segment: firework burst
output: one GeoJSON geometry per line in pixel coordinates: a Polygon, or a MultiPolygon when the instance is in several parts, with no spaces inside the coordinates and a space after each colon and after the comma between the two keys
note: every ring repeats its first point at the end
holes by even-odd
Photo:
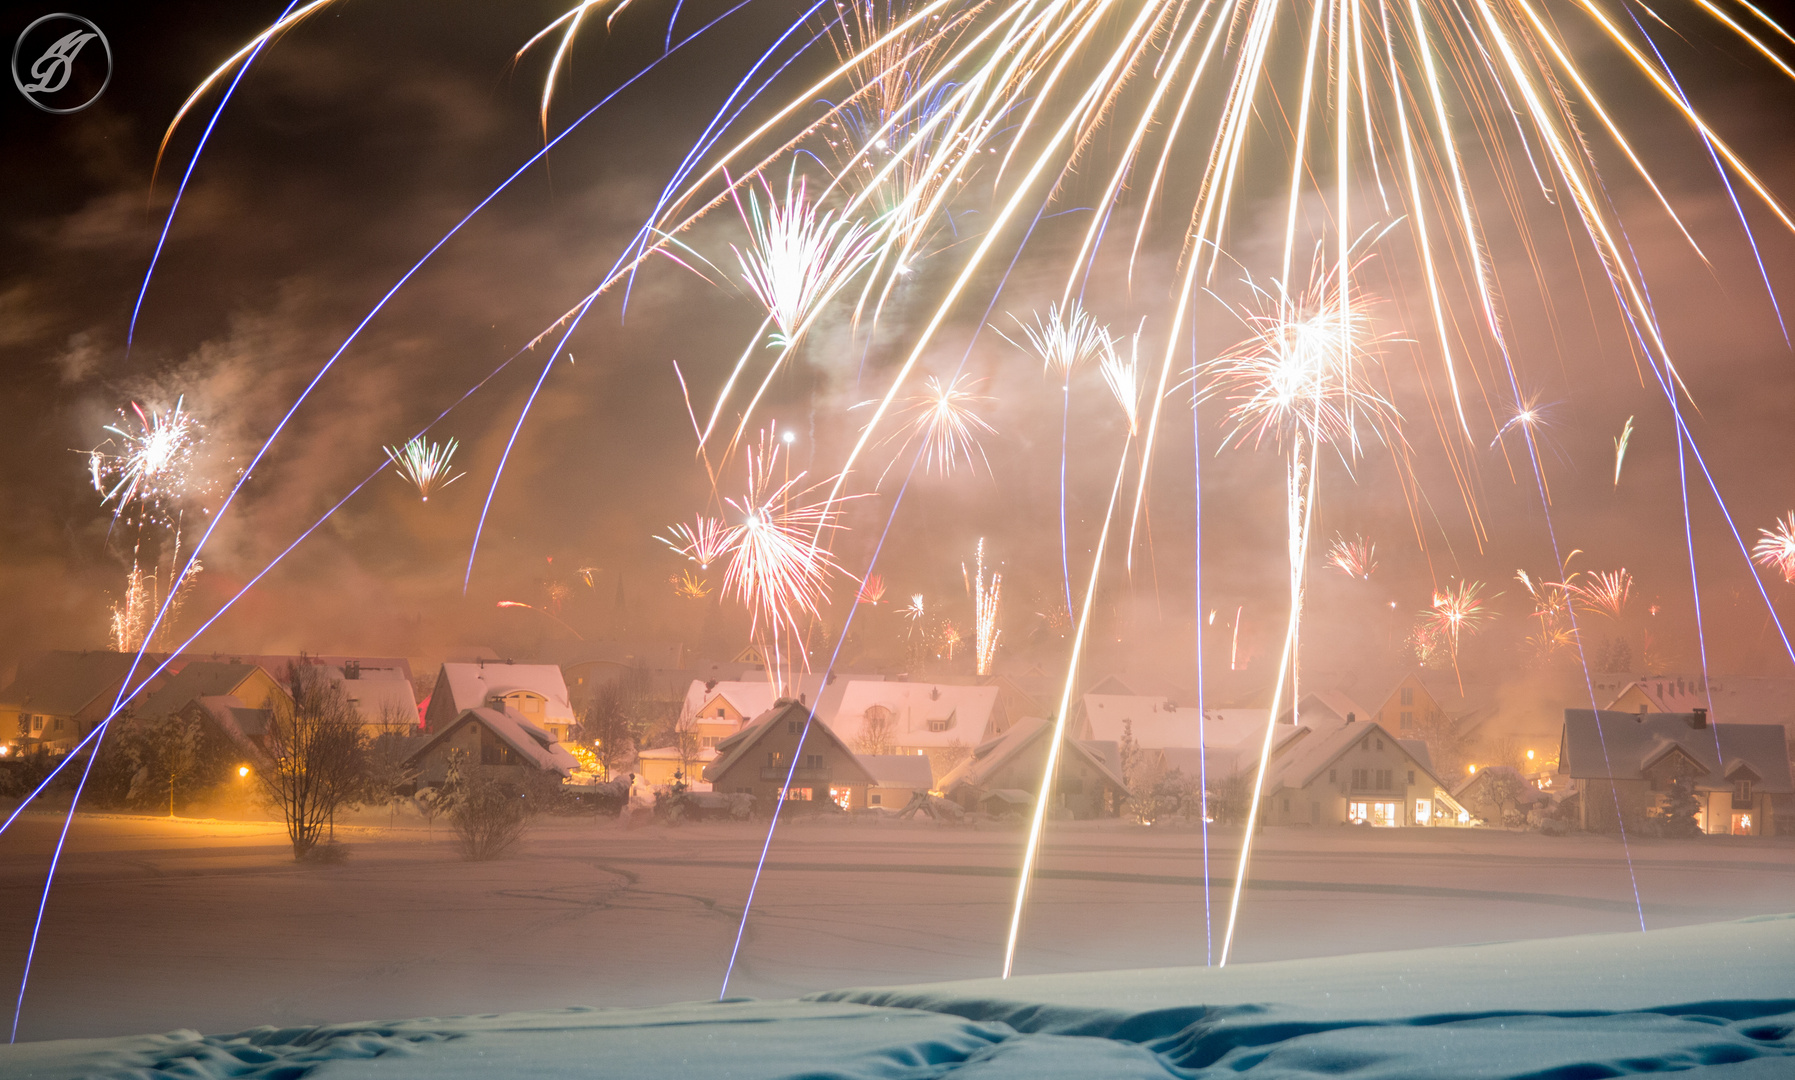
{"type": "Polygon", "coordinates": [[[1772,528],[1760,530],[1760,538],[1754,546],[1752,556],[1759,564],[1777,570],[1787,583],[1795,583],[1795,511],[1791,511],[1772,528]]]}
{"type": "Polygon", "coordinates": [[[1583,574],[1583,583],[1574,584],[1568,581],[1564,587],[1585,607],[1618,623],[1622,620],[1631,597],[1633,577],[1624,567],[1618,570],[1583,574]]]}
{"type": "Polygon", "coordinates": [[[1024,347],[1039,359],[1047,373],[1057,375],[1067,384],[1075,370],[1089,362],[1098,360],[1113,348],[1114,343],[1106,329],[1074,300],[1063,307],[1056,303],[1050,305],[1044,317],[1037,312],[1033,326],[1016,319],[1026,343],[1024,347]]]}
{"type": "Polygon", "coordinates": [[[708,597],[713,590],[706,580],[697,576],[689,569],[681,574],[670,577],[669,581],[673,588],[675,596],[684,599],[698,600],[708,597]]]}
{"type": "Polygon", "coordinates": [[[727,554],[735,538],[735,533],[722,519],[698,514],[691,524],[679,523],[669,527],[668,535],[655,537],[680,555],[698,564],[700,570],[707,570],[727,554]]]}
{"type": "Polygon", "coordinates": [[[763,180],[767,205],[763,208],[756,192],[751,189],[741,214],[751,236],[747,250],[735,249],[748,288],[765,307],[777,331],[770,343],[784,350],[794,348],[823,306],[878,255],[878,235],[866,225],[833,211],[818,213],[816,205],[807,198],[806,181],[793,171],[787,178],[783,202],[763,180]]]}
{"type": "Polygon", "coordinates": [[[979,404],[993,399],[962,388],[966,376],[957,376],[946,383],[930,375],[924,382],[924,391],[911,399],[902,413],[903,425],[892,437],[903,439],[893,463],[913,444],[920,443],[918,463],[926,472],[934,472],[944,477],[952,474],[962,459],[969,463],[984,460],[987,473],[990,466],[980,441],[983,434],[995,434],[995,429],[975,412],[979,404]]]}
{"type": "Polygon", "coordinates": [[[432,444],[420,434],[399,447],[382,447],[385,453],[399,475],[418,490],[421,501],[426,502],[433,492],[461,478],[464,474],[458,473],[452,474],[452,460],[458,448],[457,440],[451,438],[442,443],[432,444]]]}
{"type": "Polygon", "coordinates": [[[110,439],[89,453],[89,480],[116,517],[170,524],[178,502],[201,491],[196,469],[196,452],[201,440],[201,428],[184,409],[184,396],[166,413],[133,403],[129,406],[134,425],[121,410],[119,423],[104,428],[110,439]],[[117,452],[107,453],[107,447],[117,445],[117,452]]]}
{"type": "Polygon", "coordinates": [[[1001,574],[993,571],[987,581],[984,558],[985,542],[980,537],[976,558],[977,570],[973,585],[973,594],[975,614],[975,658],[976,674],[983,676],[991,674],[1001,630],[997,626],[1001,589],[1001,574]]]}
{"type": "Polygon", "coordinates": [[[855,603],[875,606],[883,602],[886,592],[886,585],[882,575],[875,573],[867,576],[861,584],[855,603]]]}
{"type": "Polygon", "coordinates": [[[1486,598],[1482,596],[1482,583],[1461,581],[1448,589],[1435,591],[1430,607],[1422,612],[1423,623],[1445,646],[1452,663],[1456,669],[1463,638],[1474,634],[1495,617],[1486,598]]]}
{"type": "Polygon", "coordinates": [[[1374,543],[1357,533],[1349,539],[1337,534],[1327,552],[1327,565],[1352,578],[1367,580],[1374,574],[1378,567],[1374,543]]]}

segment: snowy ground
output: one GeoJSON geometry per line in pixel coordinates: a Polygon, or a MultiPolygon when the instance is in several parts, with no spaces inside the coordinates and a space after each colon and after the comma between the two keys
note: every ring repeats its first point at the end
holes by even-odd
{"type": "MultiPolygon", "coordinates": [[[[443,830],[379,816],[342,831],[353,847],[346,864],[295,866],[274,823],[84,816],[77,820],[47,918],[19,1035],[30,1040],[189,1029],[217,1032],[247,1027],[573,1006],[639,1006],[715,997],[762,832],[744,825],[624,830],[612,822],[563,818],[539,823],[520,852],[496,863],[468,864],[457,859],[443,830]]],[[[1449,830],[1336,829],[1270,829],[1259,847],[1235,955],[1242,963],[1637,929],[1626,851],[1613,839],[1449,830]]],[[[829,989],[984,977],[998,970],[1021,831],[887,824],[876,826],[781,826],[730,994],[781,999],[829,989]]],[[[1199,834],[1102,823],[1053,825],[1018,960],[1018,974],[1200,965],[1206,960],[1199,834]]],[[[1683,926],[1795,909],[1795,843],[1785,840],[1634,841],[1630,853],[1648,926],[1683,926]]],[[[30,813],[0,840],[0,985],[17,985],[47,852],[61,819],[30,813]]],[[[1214,836],[1212,875],[1229,878],[1237,836],[1214,836]]],[[[1218,948],[1227,893],[1216,890],[1214,924],[1218,948]]]]}

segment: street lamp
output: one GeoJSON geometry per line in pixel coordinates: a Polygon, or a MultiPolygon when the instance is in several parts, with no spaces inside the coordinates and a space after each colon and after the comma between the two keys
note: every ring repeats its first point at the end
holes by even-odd
{"type": "Polygon", "coordinates": [[[245,778],[249,776],[250,772],[249,766],[247,764],[238,766],[237,773],[240,778],[245,778]]]}

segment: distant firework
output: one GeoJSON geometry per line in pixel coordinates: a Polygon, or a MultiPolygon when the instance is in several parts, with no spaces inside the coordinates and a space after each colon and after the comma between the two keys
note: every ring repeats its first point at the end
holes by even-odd
{"type": "Polygon", "coordinates": [[[1761,538],[1753,548],[1753,559],[1762,565],[1776,569],[1784,578],[1785,582],[1795,583],[1795,510],[1780,519],[1772,529],[1759,530],[1761,538]]]}
{"type": "Polygon", "coordinates": [[[1482,583],[1462,581],[1442,591],[1436,589],[1430,608],[1422,613],[1424,623],[1445,645],[1453,663],[1456,667],[1463,637],[1474,633],[1494,617],[1482,592],[1482,583]]]}
{"type": "Polygon", "coordinates": [[[910,399],[900,416],[904,423],[893,437],[903,439],[897,458],[904,457],[903,450],[920,441],[921,445],[917,462],[922,469],[945,477],[953,473],[962,459],[969,464],[976,460],[985,461],[987,473],[990,466],[979,440],[983,434],[995,434],[995,429],[978,415],[975,409],[978,404],[993,399],[962,388],[967,378],[959,375],[946,383],[931,375],[924,380],[924,392],[910,399]]]}
{"type": "Polygon", "coordinates": [[[703,599],[709,596],[712,590],[707,581],[695,575],[689,570],[669,578],[676,596],[683,599],[703,599]]]}
{"type": "Polygon", "coordinates": [[[1074,371],[1088,362],[1099,360],[1112,346],[1112,340],[1106,329],[1078,304],[1075,299],[1062,308],[1058,303],[1050,305],[1045,316],[1037,315],[1032,326],[1017,320],[1029,350],[1040,360],[1047,374],[1057,375],[1067,383],[1074,371]]]}
{"type": "Polygon", "coordinates": [[[1327,554],[1327,564],[1350,577],[1368,581],[1378,568],[1374,543],[1356,533],[1350,540],[1337,534],[1327,554]]]}
{"type": "Polygon", "coordinates": [[[977,570],[974,582],[975,626],[975,659],[976,673],[982,676],[991,674],[997,647],[1001,632],[997,626],[1001,589],[1001,573],[993,572],[987,582],[984,557],[985,543],[982,537],[977,546],[977,570]]]}
{"type": "Polygon", "coordinates": [[[1614,439],[1615,460],[1614,473],[1614,487],[1618,486],[1630,438],[1634,430],[1634,416],[1629,416],[1626,421],[1619,436],[1614,439]]]}
{"type": "Polygon", "coordinates": [[[857,603],[875,606],[882,602],[886,592],[886,586],[882,575],[874,573],[868,575],[862,583],[856,599],[857,603]]]}
{"type": "Polygon", "coordinates": [[[733,530],[721,519],[698,514],[692,524],[678,523],[669,528],[669,535],[654,537],[681,555],[698,564],[701,570],[708,570],[711,564],[720,560],[728,551],[733,539],[733,530]]]}
{"type": "Polygon", "coordinates": [[[1576,598],[1585,606],[1617,622],[1621,620],[1630,601],[1633,577],[1624,567],[1616,571],[1596,572],[1583,575],[1585,583],[1568,585],[1576,598]]]}
{"type": "Polygon", "coordinates": [[[431,493],[461,478],[464,474],[451,475],[453,457],[459,446],[453,437],[440,444],[432,444],[421,435],[411,439],[400,447],[382,447],[398,474],[416,488],[422,501],[427,502],[431,493]]]}

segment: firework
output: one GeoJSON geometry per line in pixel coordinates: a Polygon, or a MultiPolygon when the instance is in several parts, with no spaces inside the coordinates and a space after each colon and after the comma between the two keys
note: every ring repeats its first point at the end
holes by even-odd
{"type": "Polygon", "coordinates": [[[1357,533],[1350,540],[1337,533],[1327,553],[1327,564],[1350,577],[1367,581],[1378,568],[1374,543],[1357,533]]]}
{"type": "Polygon", "coordinates": [[[578,639],[584,642],[583,636],[570,625],[544,606],[533,605],[525,602],[508,600],[499,600],[495,606],[501,609],[521,609],[533,611],[554,622],[574,635],[578,639]]]}
{"type": "Polygon", "coordinates": [[[1619,436],[1614,439],[1615,460],[1614,475],[1614,485],[1617,489],[1630,437],[1634,429],[1634,416],[1629,416],[1626,421],[1619,436]]]}
{"type": "Polygon", "coordinates": [[[1482,583],[1461,581],[1447,590],[1435,590],[1430,608],[1422,613],[1424,624],[1445,646],[1452,663],[1456,667],[1463,637],[1476,633],[1495,616],[1482,594],[1482,583]]]}
{"type": "Polygon", "coordinates": [[[1761,565],[1776,569],[1784,578],[1785,582],[1795,583],[1795,511],[1791,511],[1771,529],[1760,530],[1760,538],[1753,548],[1752,558],[1761,565]]]}
{"type": "Polygon", "coordinates": [[[1536,623],[1525,639],[1539,661],[1546,662],[1563,652],[1574,651],[1578,640],[1571,609],[1572,586],[1559,582],[1536,581],[1523,570],[1517,570],[1516,577],[1528,591],[1535,604],[1531,617],[1536,623]]]}
{"type": "Polygon", "coordinates": [[[682,599],[703,599],[711,595],[711,588],[706,580],[698,577],[689,570],[681,574],[670,577],[669,582],[673,587],[675,595],[682,599]]]}
{"type": "Polygon", "coordinates": [[[882,575],[874,573],[867,576],[861,584],[856,599],[856,603],[876,606],[882,602],[886,592],[886,586],[882,575]]]}
{"type": "Polygon", "coordinates": [[[1033,326],[1014,318],[1027,341],[1026,348],[1038,358],[1047,374],[1056,374],[1068,385],[1074,370],[1088,362],[1098,360],[1113,348],[1114,343],[1106,329],[1074,300],[1063,308],[1056,303],[1050,305],[1045,316],[1037,314],[1033,326]]]}
{"type": "Polygon", "coordinates": [[[145,570],[135,557],[127,573],[124,590],[111,606],[109,625],[109,644],[114,651],[130,653],[156,645],[168,645],[174,641],[174,628],[201,568],[199,560],[195,559],[182,566],[177,552],[172,565],[164,572],[159,569],[145,570]],[[163,601],[162,584],[165,578],[173,582],[168,591],[167,612],[158,627],[155,622],[163,601]]]}
{"type": "Polygon", "coordinates": [[[422,501],[427,502],[431,493],[461,478],[464,474],[451,474],[453,457],[459,446],[454,438],[433,445],[420,435],[413,438],[400,447],[382,447],[385,453],[399,475],[416,488],[422,501]]]}
{"type": "Polygon", "coordinates": [[[775,479],[781,448],[770,429],[763,432],[758,447],[746,451],[747,487],[744,497],[725,501],[742,516],[742,523],[731,529],[730,558],[722,589],[748,609],[751,635],[762,642],[771,678],[780,685],[790,685],[793,658],[782,651],[782,642],[803,640],[802,617],[819,618],[821,605],[827,601],[829,576],[842,570],[819,538],[836,527],[839,513],[825,501],[810,501],[816,486],[805,487],[803,473],[782,482],[775,479]]]}
{"type": "Polygon", "coordinates": [[[923,593],[912,594],[909,604],[901,612],[910,624],[912,633],[926,622],[927,610],[923,593]]]}
{"type": "Polygon", "coordinates": [[[1621,621],[1630,600],[1633,577],[1624,567],[1615,571],[1595,572],[1583,575],[1584,584],[1566,584],[1572,595],[1586,607],[1603,615],[1616,622],[1621,621]]]}
{"type": "Polygon", "coordinates": [[[129,408],[137,423],[132,424],[121,410],[119,423],[103,428],[112,437],[89,454],[89,480],[102,498],[102,505],[111,505],[115,516],[169,524],[177,502],[199,491],[195,468],[196,453],[202,430],[184,409],[184,396],[166,414],[133,402],[129,408]],[[117,453],[107,453],[105,447],[118,443],[117,453]]]}
{"type": "Polygon", "coordinates": [[[958,376],[946,383],[931,375],[925,379],[925,392],[912,398],[904,411],[905,423],[895,436],[904,439],[896,458],[914,442],[920,442],[918,464],[926,471],[933,471],[944,477],[952,473],[961,459],[984,461],[988,473],[989,462],[979,441],[981,434],[994,434],[995,430],[974,411],[975,404],[993,399],[961,388],[964,376],[958,376]]]}
{"type": "Polygon", "coordinates": [[[725,556],[734,540],[734,531],[721,519],[697,514],[692,524],[679,523],[668,528],[669,535],[654,537],[681,555],[698,564],[701,570],[705,570],[725,556]]]}
{"type": "Polygon", "coordinates": [[[1131,336],[1128,356],[1124,359],[1114,342],[1107,342],[1099,358],[1099,371],[1104,381],[1121,407],[1128,421],[1130,435],[1138,434],[1141,402],[1142,372],[1139,355],[1140,333],[1131,336]]]}
{"type": "Polygon", "coordinates": [[[994,658],[1001,632],[997,627],[1002,575],[994,571],[987,582],[984,557],[985,539],[979,538],[976,558],[977,570],[973,593],[975,612],[975,657],[976,673],[982,676],[991,674],[994,658]]]}
{"type": "Polygon", "coordinates": [[[876,235],[864,224],[832,211],[818,214],[816,205],[808,200],[805,181],[793,171],[787,178],[783,203],[763,180],[767,206],[763,209],[756,192],[750,189],[742,217],[751,237],[747,250],[735,249],[750,291],[763,303],[777,331],[771,343],[787,351],[795,346],[823,306],[877,255],[876,235]]]}

